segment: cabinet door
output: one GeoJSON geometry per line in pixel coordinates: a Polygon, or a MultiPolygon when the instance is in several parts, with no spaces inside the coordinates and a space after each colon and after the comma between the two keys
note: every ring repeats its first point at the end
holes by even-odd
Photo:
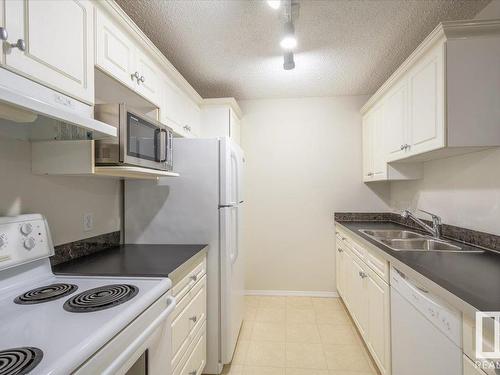
{"type": "Polygon", "coordinates": [[[363,337],[367,337],[368,327],[368,313],[366,295],[366,290],[367,278],[368,278],[361,261],[357,259],[353,256],[352,258],[350,275],[348,280],[351,285],[351,302],[353,317],[358,326],[359,331],[363,337]]]}
{"type": "Polygon", "coordinates": [[[372,171],[374,180],[385,180],[387,177],[386,156],[385,137],[386,133],[384,120],[384,106],[381,105],[374,109],[373,120],[370,125],[371,127],[370,131],[372,146],[371,144],[372,156],[372,171]]]}
{"type": "MultiPolygon", "coordinates": [[[[344,300],[345,303],[344,282],[345,272],[344,255],[345,253],[340,244],[338,243],[337,244],[336,258],[336,280],[337,290],[339,294],[344,300]]],[[[337,239],[337,242],[341,240],[337,239]]]]}
{"type": "Polygon", "coordinates": [[[238,144],[240,144],[241,139],[240,138],[241,131],[240,128],[240,121],[236,115],[233,111],[234,110],[230,110],[230,127],[229,131],[230,137],[232,140],[238,144]]]}
{"type": "Polygon", "coordinates": [[[366,280],[366,299],[368,307],[368,320],[369,332],[367,344],[382,374],[388,374],[390,371],[390,310],[390,293],[389,286],[373,272],[369,271],[366,280]]]}
{"type": "Polygon", "coordinates": [[[159,82],[161,82],[161,73],[152,60],[138,50],[137,48],[136,53],[136,62],[135,66],[138,73],[139,78],[134,80],[135,86],[135,90],[155,105],[159,105],[160,99],[160,93],[159,82]]]}
{"type": "Polygon", "coordinates": [[[8,32],[9,43],[14,43],[20,39],[25,42],[25,50],[10,47],[4,42],[5,62],[6,66],[17,72],[52,88],[91,104],[94,102],[94,87],[92,6],[89,1],[83,0],[60,1],[54,0],[6,0],[5,5],[5,26],[8,32]]]}
{"type": "Polygon", "coordinates": [[[396,85],[388,94],[386,99],[384,99],[384,120],[386,128],[385,134],[386,136],[386,149],[388,161],[404,158],[406,150],[404,147],[408,142],[406,138],[407,128],[407,93],[408,87],[405,79],[404,81],[396,85]]]}
{"type": "Polygon", "coordinates": [[[409,124],[410,148],[408,154],[413,155],[440,148],[445,147],[444,106],[444,66],[443,61],[444,57],[443,44],[440,44],[424,56],[410,71],[408,75],[409,93],[409,124]]]}
{"type": "Polygon", "coordinates": [[[372,148],[373,144],[372,139],[372,133],[374,117],[372,110],[363,117],[362,128],[362,142],[363,164],[363,181],[371,181],[373,178],[373,152],[372,148]]]}
{"type": "Polygon", "coordinates": [[[136,86],[136,81],[133,76],[135,72],[135,62],[134,58],[135,52],[135,47],[131,38],[119,27],[101,11],[97,7],[95,11],[96,25],[96,66],[127,86],[132,88],[136,86]]]}

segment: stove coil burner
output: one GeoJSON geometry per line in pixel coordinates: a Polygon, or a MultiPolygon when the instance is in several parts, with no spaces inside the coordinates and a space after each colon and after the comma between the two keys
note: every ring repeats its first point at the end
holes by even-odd
{"type": "Polygon", "coordinates": [[[71,284],[56,283],[31,290],[15,298],[14,301],[17,304],[36,304],[50,301],[55,300],[70,294],[77,290],[79,288],[75,285],[71,284]]]}
{"type": "Polygon", "coordinates": [[[139,289],[135,285],[119,284],[111,284],[82,292],[72,297],[64,303],[63,307],[66,311],[79,313],[84,312],[92,312],[107,309],[123,303],[131,299],[138,293],[139,289]]]}
{"type": "Polygon", "coordinates": [[[40,349],[33,347],[22,347],[10,349],[0,351],[0,375],[23,375],[29,373],[39,364],[43,357],[43,353],[40,349]]]}

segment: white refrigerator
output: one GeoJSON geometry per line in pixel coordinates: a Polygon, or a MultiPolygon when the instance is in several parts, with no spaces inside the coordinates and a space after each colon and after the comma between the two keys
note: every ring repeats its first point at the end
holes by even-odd
{"type": "Polygon", "coordinates": [[[240,147],[227,138],[197,139],[179,138],[174,140],[174,160],[175,170],[181,177],[163,178],[158,181],[126,181],[124,196],[125,243],[176,244],[208,244],[207,273],[207,362],[204,374],[221,374],[223,365],[231,362],[243,318],[244,308],[244,253],[240,243],[242,209],[244,205],[243,184],[245,157],[240,147]]]}

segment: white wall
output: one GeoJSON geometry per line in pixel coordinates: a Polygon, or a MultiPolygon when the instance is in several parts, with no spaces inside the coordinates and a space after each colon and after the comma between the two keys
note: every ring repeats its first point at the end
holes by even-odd
{"type": "MultiPolygon", "coordinates": [[[[499,171],[500,161],[500,149],[493,149],[445,159],[428,162],[424,164],[424,178],[418,181],[400,182],[391,182],[391,206],[395,209],[400,209],[409,206],[416,207],[434,212],[441,216],[445,223],[500,235],[500,175],[499,171]]],[[[475,18],[500,18],[500,0],[494,0],[479,13],[475,18]]]]}
{"type": "Polygon", "coordinates": [[[418,181],[396,182],[391,182],[391,206],[398,210],[406,207],[419,208],[433,212],[441,216],[444,223],[500,235],[500,176],[498,172],[500,164],[500,149],[493,149],[455,157],[428,162],[424,164],[424,178],[418,181]]]}
{"type": "Polygon", "coordinates": [[[244,117],[242,123],[242,145],[247,157],[244,228],[244,244],[247,255],[247,275],[246,286],[248,290],[335,291],[333,211],[383,211],[389,209],[382,198],[388,199],[389,190],[387,185],[376,185],[377,194],[362,182],[361,127],[360,108],[368,98],[363,97],[313,98],[239,101],[244,117]]]}
{"type": "Polygon", "coordinates": [[[111,179],[83,177],[69,177],[39,176],[31,174],[31,147],[29,142],[4,139],[0,138],[0,216],[8,216],[23,213],[42,213],[47,217],[53,238],[54,244],[61,244],[109,232],[120,230],[119,200],[119,181],[111,179]],[[94,213],[94,230],[87,232],[83,232],[83,213],[94,213]]]}

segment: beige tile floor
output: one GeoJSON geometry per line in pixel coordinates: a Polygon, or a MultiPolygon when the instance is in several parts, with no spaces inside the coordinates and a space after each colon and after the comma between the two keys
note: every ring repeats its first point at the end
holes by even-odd
{"type": "Polygon", "coordinates": [[[354,326],[339,299],[333,298],[283,297],[247,296],[246,301],[246,310],[244,320],[231,366],[224,367],[223,374],[228,375],[371,375],[377,372],[354,326]]]}

